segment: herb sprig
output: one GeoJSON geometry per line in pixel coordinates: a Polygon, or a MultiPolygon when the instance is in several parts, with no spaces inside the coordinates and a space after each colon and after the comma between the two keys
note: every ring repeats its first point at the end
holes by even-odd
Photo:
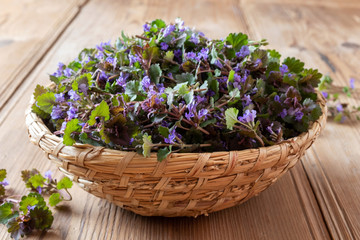
{"type": "Polygon", "coordinates": [[[54,219],[52,212],[45,201],[44,196],[49,196],[48,203],[51,207],[56,207],[61,201],[70,201],[72,198],[68,191],[73,185],[72,181],[67,177],[62,178],[60,181],[53,179],[50,171],[46,172],[44,176],[35,169],[22,171],[21,175],[26,187],[30,190],[29,194],[21,196],[10,196],[6,195],[5,188],[9,183],[6,179],[6,170],[1,168],[0,173],[0,223],[6,226],[10,234],[11,238],[18,239],[30,234],[34,230],[46,230],[50,228],[54,219]]]}

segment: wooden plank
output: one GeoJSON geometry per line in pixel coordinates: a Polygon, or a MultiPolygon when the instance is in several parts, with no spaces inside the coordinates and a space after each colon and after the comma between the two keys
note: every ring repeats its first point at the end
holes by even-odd
{"type": "MultiPolygon", "coordinates": [[[[308,67],[318,68],[325,73],[331,73],[335,80],[336,85],[348,85],[348,79],[353,76],[359,81],[360,70],[357,66],[360,61],[358,44],[360,40],[360,28],[359,23],[360,9],[344,7],[339,8],[299,6],[292,4],[256,4],[244,4],[247,22],[256,29],[256,34],[268,37],[271,48],[279,48],[283,50],[284,55],[294,55],[305,61],[308,67]],[[263,17],[256,19],[252,13],[256,12],[263,17]],[[265,14],[270,12],[274,14],[265,14]]],[[[359,128],[359,123],[349,123],[341,125],[330,122],[321,137],[307,154],[303,163],[333,239],[360,239],[360,207],[357,203],[360,199],[360,173],[359,161],[360,157],[359,140],[360,133],[359,128]]],[[[357,94],[356,99],[348,100],[353,104],[360,105],[357,94]]]]}
{"type": "MultiPolygon", "coordinates": [[[[257,197],[239,206],[212,214],[208,217],[203,216],[196,219],[188,218],[156,218],[142,217],[123,210],[105,201],[90,195],[76,187],[72,192],[75,200],[67,204],[68,210],[64,212],[57,212],[52,230],[40,236],[34,234],[33,239],[47,238],[56,239],[265,239],[307,239],[316,238],[325,239],[329,238],[320,212],[302,166],[298,164],[293,170],[282,178],[273,186],[257,197]]],[[[9,174],[9,179],[17,193],[25,192],[17,176],[18,172],[23,169],[35,167],[43,172],[49,169],[56,170],[37,148],[28,142],[23,113],[28,104],[29,99],[36,84],[48,84],[46,73],[53,72],[58,61],[69,61],[74,57],[74,53],[85,47],[93,46],[101,41],[114,40],[122,29],[131,34],[138,33],[144,21],[153,19],[160,16],[168,21],[173,20],[173,16],[182,16],[188,26],[194,26],[213,37],[224,37],[230,32],[247,31],[243,21],[244,13],[235,2],[199,1],[192,3],[185,1],[168,2],[160,1],[122,1],[116,2],[95,0],[91,2],[84,7],[79,15],[67,29],[22,85],[17,90],[15,94],[0,112],[0,160],[1,166],[11,170],[9,174]],[[21,151],[16,151],[19,147],[21,142],[21,151]],[[9,142],[8,135],[14,140],[9,142]],[[105,32],[103,26],[107,26],[105,32]],[[93,18],[88,16],[98,16],[93,18]]],[[[8,234],[5,229],[0,228],[0,237],[6,238],[8,234]]]]}
{"type": "Polygon", "coordinates": [[[352,7],[359,8],[360,6],[358,0],[340,0],[342,1],[336,0],[304,0],[300,1],[288,0],[240,0],[238,1],[242,4],[254,3],[265,4],[287,4],[305,6],[305,5],[309,6],[330,7],[336,8],[341,7],[352,7]]]}
{"type": "Polygon", "coordinates": [[[0,18],[0,46],[1,50],[0,61],[0,71],[2,76],[0,79],[0,109],[2,108],[27,75],[36,65],[46,52],[53,44],[66,27],[78,13],[81,7],[87,0],[65,0],[45,1],[47,0],[11,1],[1,0],[0,3],[0,18]]]}

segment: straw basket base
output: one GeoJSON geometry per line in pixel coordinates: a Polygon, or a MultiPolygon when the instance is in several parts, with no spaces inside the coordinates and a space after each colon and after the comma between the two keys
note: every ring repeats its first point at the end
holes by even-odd
{"type": "Polygon", "coordinates": [[[204,215],[240,204],[263,191],[296,164],[315,140],[326,123],[326,117],[327,111],[324,98],[319,94],[319,103],[323,111],[322,116],[313,124],[308,131],[294,138],[282,142],[273,146],[239,151],[204,153],[171,153],[166,160],[158,163],[156,153],[147,158],[135,153],[115,150],[83,144],[76,144],[72,146],[63,146],[62,139],[54,135],[37,115],[31,112],[30,107],[26,113],[26,120],[30,141],[40,147],[51,161],[58,165],[59,169],[85,190],[94,195],[112,202],[123,208],[145,216],[167,216],[167,217],[204,215]]]}

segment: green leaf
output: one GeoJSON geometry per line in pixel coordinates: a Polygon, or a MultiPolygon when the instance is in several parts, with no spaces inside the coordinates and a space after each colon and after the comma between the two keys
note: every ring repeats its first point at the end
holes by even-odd
{"type": "Polygon", "coordinates": [[[51,81],[55,83],[57,85],[60,83],[61,79],[53,75],[50,75],[49,77],[51,81]]]}
{"type": "Polygon", "coordinates": [[[33,187],[34,188],[36,189],[38,187],[43,187],[46,180],[41,174],[37,174],[33,176],[27,181],[30,182],[33,187]]]}
{"type": "Polygon", "coordinates": [[[74,91],[78,91],[78,87],[82,84],[84,84],[88,87],[91,86],[92,82],[92,75],[90,73],[86,73],[84,74],[83,74],[75,79],[72,84],[72,88],[74,91]]]}
{"type": "Polygon", "coordinates": [[[159,149],[157,153],[157,160],[160,162],[165,159],[167,158],[167,157],[171,152],[172,146],[169,146],[169,148],[167,147],[159,149]]]}
{"type": "Polygon", "coordinates": [[[173,51],[167,51],[164,57],[165,60],[169,61],[173,61],[174,57],[174,55],[173,51]]]}
{"type": "Polygon", "coordinates": [[[177,91],[178,95],[183,96],[188,93],[189,93],[189,88],[187,84],[187,82],[183,83],[181,83],[176,85],[174,88],[175,91],[177,91]]]}
{"type": "Polygon", "coordinates": [[[109,142],[111,141],[109,136],[104,132],[105,130],[104,125],[99,132],[100,135],[102,140],[107,144],[111,143],[109,142]]]}
{"type": "Polygon", "coordinates": [[[228,82],[234,82],[234,77],[235,71],[233,70],[232,69],[229,73],[228,78],[228,82]]]}
{"type": "Polygon", "coordinates": [[[161,135],[166,138],[168,137],[169,133],[169,128],[161,126],[159,126],[158,130],[160,134],[161,135]]]}
{"type": "Polygon", "coordinates": [[[37,97],[37,103],[36,105],[43,111],[49,114],[51,114],[53,106],[55,103],[55,96],[53,92],[47,92],[37,97]]]}
{"type": "Polygon", "coordinates": [[[45,89],[46,88],[38,84],[35,89],[33,95],[34,95],[34,99],[36,100],[38,96],[39,96],[47,92],[47,90],[45,89]]]}
{"type": "Polygon", "coordinates": [[[281,54],[275,50],[267,50],[268,54],[268,58],[269,62],[276,62],[274,63],[280,64],[280,62],[281,54]]]}
{"type": "Polygon", "coordinates": [[[8,221],[13,218],[18,216],[18,212],[13,212],[12,208],[13,206],[13,204],[11,203],[2,203],[4,204],[0,205],[0,224],[7,224],[8,221]]]}
{"type": "Polygon", "coordinates": [[[166,24],[163,20],[159,19],[155,19],[157,20],[153,20],[151,23],[151,26],[154,27],[158,28],[162,28],[166,27],[166,24]]]}
{"type": "Polygon", "coordinates": [[[268,60],[267,53],[267,51],[262,49],[255,49],[255,51],[251,53],[251,60],[255,62],[258,59],[260,59],[263,65],[266,65],[268,60]]]}
{"type": "Polygon", "coordinates": [[[159,65],[160,64],[154,64],[150,66],[149,72],[150,78],[153,83],[158,84],[161,76],[162,75],[162,71],[159,65]]]}
{"type": "Polygon", "coordinates": [[[51,115],[47,113],[42,110],[34,104],[31,108],[33,113],[37,114],[41,119],[46,119],[51,115]]]}
{"type": "Polygon", "coordinates": [[[193,74],[189,73],[184,73],[176,75],[175,74],[175,78],[177,81],[175,82],[179,83],[183,83],[187,82],[190,86],[191,85],[195,84],[196,80],[193,74]]]}
{"type": "Polygon", "coordinates": [[[151,139],[151,135],[150,137],[146,132],[143,136],[143,146],[142,144],[143,149],[143,153],[144,157],[149,157],[150,155],[151,149],[153,144],[151,139]]]}
{"type": "Polygon", "coordinates": [[[287,65],[288,68],[290,72],[296,73],[300,73],[304,68],[304,63],[297,59],[293,57],[292,58],[288,57],[283,61],[283,64],[287,65]]]}
{"type": "Polygon", "coordinates": [[[218,58],[218,56],[215,46],[213,46],[210,52],[211,61],[209,62],[212,64],[214,64],[218,58]]]}
{"type": "Polygon", "coordinates": [[[109,120],[110,116],[109,106],[108,105],[103,99],[102,102],[93,110],[92,111],[88,121],[88,123],[91,127],[92,126],[96,123],[96,117],[104,117],[105,121],[109,120]]]}
{"type": "Polygon", "coordinates": [[[57,188],[58,190],[65,189],[69,189],[73,186],[73,182],[67,177],[65,177],[61,179],[57,184],[57,188]]]}
{"type": "Polygon", "coordinates": [[[315,121],[322,115],[322,111],[319,105],[315,105],[317,106],[311,111],[309,119],[311,121],[315,121]]]}
{"type": "Polygon", "coordinates": [[[20,203],[18,204],[20,205],[19,210],[23,212],[25,216],[27,214],[28,210],[28,206],[33,206],[37,204],[38,203],[38,199],[36,197],[30,196],[23,196],[20,203]]]}
{"type": "Polygon", "coordinates": [[[300,84],[307,83],[309,83],[311,86],[316,87],[320,84],[320,79],[322,78],[322,74],[317,71],[319,70],[315,69],[304,69],[302,73],[300,74],[303,76],[299,81],[300,84]]]}
{"type": "Polygon", "coordinates": [[[131,101],[133,101],[138,98],[139,95],[141,95],[140,91],[142,90],[141,86],[139,81],[132,80],[127,82],[125,90],[125,94],[127,94],[130,98],[131,101]]]}
{"type": "Polygon", "coordinates": [[[212,119],[207,120],[201,123],[200,126],[200,127],[204,128],[209,125],[212,124],[216,123],[217,119],[216,121],[216,118],[212,118],[212,119]]]}
{"type": "Polygon", "coordinates": [[[77,72],[80,68],[81,70],[82,66],[81,63],[80,63],[76,61],[73,61],[69,63],[67,67],[71,69],[75,72],[77,72]]]}
{"type": "Polygon", "coordinates": [[[0,182],[1,182],[5,179],[7,174],[6,169],[0,169],[0,182]]]}
{"type": "Polygon", "coordinates": [[[36,207],[32,210],[30,210],[30,216],[31,220],[30,221],[33,225],[35,229],[44,230],[50,228],[53,222],[53,218],[54,220],[52,213],[49,209],[45,208],[36,207]]]}
{"type": "Polygon", "coordinates": [[[336,114],[334,118],[334,121],[339,122],[341,122],[343,115],[341,112],[337,114],[336,114]]]}
{"type": "Polygon", "coordinates": [[[235,108],[230,108],[226,110],[225,113],[226,124],[228,129],[232,130],[234,125],[238,122],[238,119],[237,119],[239,112],[239,110],[235,108]]]}
{"type": "Polygon", "coordinates": [[[2,185],[0,185],[0,198],[2,198],[5,194],[5,187],[2,185]]]}
{"type": "Polygon", "coordinates": [[[185,94],[184,97],[184,101],[185,99],[186,104],[189,104],[193,101],[194,97],[194,92],[192,89],[190,92],[185,94]]]}
{"type": "Polygon", "coordinates": [[[51,194],[49,198],[49,202],[50,206],[54,207],[55,206],[62,201],[62,199],[60,195],[60,193],[54,193],[52,194],[51,194]]]}
{"type": "Polygon", "coordinates": [[[235,51],[239,51],[242,46],[248,44],[248,36],[246,34],[240,33],[231,33],[227,36],[226,41],[226,43],[232,45],[235,51]]]}
{"type": "Polygon", "coordinates": [[[153,47],[146,48],[143,53],[142,55],[144,60],[150,61],[154,59],[155,60],[159,58],[160,56],[160,50],[157,46],[153,46],[153,47]]]}
{"type": "Polygon", "coordinates": [[[81,127],[79,124],[79,120],[77,119],[72,119],[72,120],[66,123],[66,127],[64,131],[63,142],[65,145],[70,146],[74,144],[75,142],[74,138],[70,135],[74,132],[79,132],[81,131],[81,127]]]}

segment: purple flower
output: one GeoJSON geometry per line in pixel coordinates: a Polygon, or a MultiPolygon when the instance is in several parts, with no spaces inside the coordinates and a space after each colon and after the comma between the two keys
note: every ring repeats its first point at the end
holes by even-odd
{"type": "Polygon", "coordinates": [[[336,107],[337,111],[339,112],[343,112],[344,109],[343,108],[342,104],[338,104],[336,107]]]}
{"type": "Polygon", "coordinates": [[[49,171],[46,171],[44,175],[46,179],[47,178],[50,182],[52,179],[52,174],[51,170],[47,170],[49,171]]]}
{"type": "Polygon", "coordinates": [[[198,118],[206,117],[205,118],[205,120],[208,114],[208,110],[206,109],[202,109],[200,110],[199,110],[198,114],[198,118]]]}
{"type": "Polygon", "coordinates": [[[236,52],[236,57],[241,58],[243,58],[249,55],[250,53],[249,47],[247,45],[243,45],[245,46],[242,46],[239,52],[236,52]]]}
{"type": "Polygon", "coordinates": [[[150,83],[150,78],[147,76],[146,76],[142,79],[141,84],[143,88],[145,92],[150,86],[151,82],[150,83]]]}
{"type": "Polygon", "coordinates": [[[324,91],[321,92],[323,96],[327,99],[328,97],[328,93],[324,91]]]}
{"type": "Polygon", "coordinates": [[[80,96],[75,92],[77,91],[71,90],[68,92],[68,94],[72,100],[76,101],[80,100],[80,96]]]}
{"type": "Polygon", "coordinates": [[[243,95],[245,96],[241,99],[245,102],[242,103],[244,107],[245,107],[251,104],[252,100],[251,101],[250,95],[243,95]]]}
{"type": "Polygon", "coordinates": [[[128,79],[129,75],[128,73],[121,72],[119,77],[116,81],[117,84],[122,87],[125,88],[127,79],[128,79]]]}
{"type": "Polygon", "coordinates": [[[51,118],[54,119],[58,119],[62,118],[63,112],[60,106],[59,105],[55,105],[52,109],[51,118]]]}
{"type": "Polygon", "coordinates": [[[34,210],[36,206],[37,205],[30,206],[32,205],[28,205],[27,207],[28,211],[34,210]]]}
{"type": "Polygon", "coordinates": [[[199,42],[199,38],[194,34],[196,33],[192,33],[191,37],[190,37],[189,41],[194,43],[195,44],[199,44],[200,40],[199,42]]]}
{"type": "Polygon", "coordinates": [[[195,116],[192,112],[188,112],[190,113],[185,113],[185,115],[186,119],[191,120],[191,118],[195,116]]]}
{"type": "Polygon", "coordinates": [[[355,89],[355,80],[356,79],[352,78],[350,80],[350,87],[351,89],[355,89]]]}
{"type": "Polygon", "coordinates": [[[106,60],[108,62],[115,67],[117,62],[117,59],[112,57],[107,57],[106,60]]]}
{"type": "Polygon", "coordinates": [[[199,103],[203,102],[207,100],[206,97],[202,97],[199,95],[195,97],[197,98],[196,99],[197,103],[199,103]]]}
{"type": "Polygon", "coordinates": [[[188,52],[187,54],[186,52],[186,57],[191,60],[199,61],[199,59],[196,54],[197,53],[192,52],[188,52]]]}
{"type": "Polygon", "coordinates": [[[135,55],[129,54],[128,56],[130,61],[129,65],[132,66],[133,66],[134,63],[140,61],[140,58],[139,57],[135,55]]]}
{"type": "Polygon", "coordinates": [[[65,93],[58,93],[60,94],[55,94],[55,102],[59,102],[57,103],[64,102],[65,101],[64,94],[65,93]]]}
{"type": "Polygon", "coordinates": [[[215,60],[214,65],[221,69],[223,68],[223,66],[219,60],[215,60]]]}
{"type": "Polygon", "coordinates": [[[175,142],[174,141],[176,137],[176,134],[175,136],[176,132],[175,131],[176,127],[172,127],[174,128],[170,129],[169,134],[167,138],[164,138],[165,143],[171,144],[175,142]]]}
{"type": "Polygon", "coordinates": [[[302,111],[297,111],[295,114],[295,120],[299,121],[303,118],[303,114],[304,115],[302,111]]]}
{"type": "Polygon", "coordinates": [[[259,66],[260,64],[261,63],[262,63],[261,59],[257,59],[255,62],[255,66],[259,66]]]}
{"type": "Polygon", "coordinates": [[[174,54],[175,58],[179,59],[180,60],[181,60],[182,54],[182,50],[180,49],[176,49],[178,50],[174,50],[174,54]]]}
{"type": "Polygon", "coordinates": [[[143,27],[144,32],[149,32],[150,30],[150,25],[148,24],[144,24],[143,27]]]}
{"type": "Polygon", "coordinates": [[[209,50],[208,48],[202,48],[200,52],[198,54],[198,59],[202,59],[207,60],[208,56],[209,50]]]}
{"type": "Polygon", "coordinates": [[[96,57],[99,61],[100,60],[104,58],[104,54],[102,52],[98,52],[95,56],[95,59],[96,57]]]}
{"type": "Polygon", "coordinates": [[[68,77],[72,77],[71,76],[73,72],[73,70],[69,68],[67,68],[63,71],[64,75],[64,76],[68,77]]]}
{"type": "Polygon", "coordinates": [[[284,64],[282,66],[281,65],[279,69],[281,73],[283,75],[289,71],[288,68],[288,66],[284,64]]]}
{"type": "Polygon", "coordinates": [[[8,185],[9,185],[9,183],[7,179],[4,179],[1,183],[0,181],[0,185],[2,185],[4,187],[8,185]]]}
{"type": "Polygon", "coordinates": [[[161,46],[161,50],[162,50],[166,51],[168,48],[169,47],[167,43],[163,42],[161,42],[160,45],[161,46]]]}
{"type": "Polygon", "coordinates": [[[167,37],[169,35],[175,30],[175,26],[173,25],[168,25],[164,31],[164,33],[163,37],[167,37]]]}
{"type": "Polygon", "coordinates": [[[285,109],[284,108],[280,114],[280,117],[283,118],[285,118],[287,115],[287,110],[285,109]]]}
{"type": "Polygon", "coordinates": [[[78,114],[77,116],[77,108],[75,107],[71,104],[70,103],[70,107],[68,111],[67,110],[68,119],[70,120],[76,118],[77,118],[78,114]]]}
{"type": "Polygon", "coordinates": [[[274,100],[275,101],[280,103],[280,97],[277,95],[275,95],[274,100]]]}
{"type": "Polygon", "coordinates": [[[170,78],[173,78],[173,74],[170,72],[166,75],[170,78]]]}
{"type": "Polygon", "coordinates": [[[87,96],[87,92],[88,88],[86,84],[85,83],[81,83],[83,84],[80,84],[78,88],[79,90],[79,92],[81,92],[86,96],[87,96]]]}
{"type": "Polygon", "coordinates": [[[64,131],[65,130],[67,122],[65,121],[64,121],[61,126],[61,129],[59,130],[64,131]]]}
{"type": "Polygon", "coordinates": [[[40,195],[42,191],[42,188],[40,186],[36,188],[37,191],[40,195]]]}
{"type": "Polygon", "coordinates": [[[104,47],[109,46],[110,46],[111,42],[110,40],[107,42],[102,42],[98,45],[96,45],[96,47],[99,51],[103,52],[104,51],[104,47]]]}
{"type": "Polygon", "coordinates": [[[238,120],[244,123],[254,122],[257,113],[256,110],[251,110],[247,109],[244,114],[243,116],[238,117],[238,120]]]}

